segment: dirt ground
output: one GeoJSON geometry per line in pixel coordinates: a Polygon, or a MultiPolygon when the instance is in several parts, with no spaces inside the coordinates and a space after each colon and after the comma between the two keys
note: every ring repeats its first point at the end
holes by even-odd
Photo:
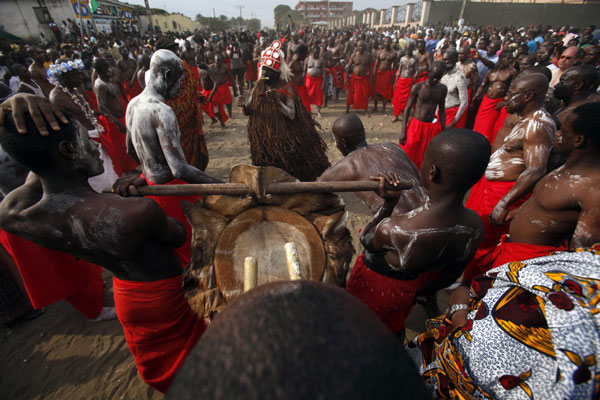
{"type": "MultiPolygon", "coordinates": [[[[118,320],[96,323],[88,322],[64,300],[48,307],[45,314],[33,321],[13,328],[0,327],[0,398],[17,399],[162,399],[162,395],[146,386],[138,376],[133,357],[130,353],[118,320]]],[[[210,156],[207,173],[225,180],[232,166],[250,162],[246,131],[247,118],[234,106],[234,119],[228,121],[226,130],[205,124],[204,129],[210,156]]],[[[392,108],[390,103],[386,115],[380,111],[368,118],[362,112],[358,113],[365,126],[368,143],[396,142],[402,122],[392,124],[392,108]]],[[[358,255],[362,250],[358,238],[358,232],[371,216],[367,207],[352,194],[344,194],[344,198],[349,215],[348,226],[353,235],[353,242],[358,255]]],[[[345,101],[341,99],[322,111],[323,116],[317,118],[323,130],[322,135],[329,147],[328,156],[332,164],[341,159],[341,155],[334,145],[331,133],[332,124],[345,110],[345,101]]],[[[407,339],[412,338],[423,330],[426,316],[422,307],[416,305],[407,320],[407,339]]],[[[111,273],[105,272],[106,285],[105,296],[105,305],[113,305],[111,273]]],[[[440,309],[446,309],[448,295],[441,292],[438,299],[440,309]]]]}

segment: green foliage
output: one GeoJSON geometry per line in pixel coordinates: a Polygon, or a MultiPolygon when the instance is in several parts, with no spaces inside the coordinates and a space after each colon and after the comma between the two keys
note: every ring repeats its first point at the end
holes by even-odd
{"type": "Polygon", "coordinates": [[[304,17],[301,12],[297,11],[286,5],[279,4],[274,9],[274,17],[275,23],[280,25],[281,27],[285,27],[290,21],[289,16],[295,25],[298,26],[302,24],[306,24],[308,21],[304,17]]]}
{"type": "Polygon", "coordinates": [[[239,27],[248,29],[246,30],[256,31],[260,30],[261,24],[260,19],[252,18],[254,19],[246,19],[239,17],[234,17],[230,19],[226,15],[221,15],[216,18],[203,16],[199,13],[196,17],[196,21],[202,25],[202,27],[214,32],[232,29],[237,31],[239,27]]]}

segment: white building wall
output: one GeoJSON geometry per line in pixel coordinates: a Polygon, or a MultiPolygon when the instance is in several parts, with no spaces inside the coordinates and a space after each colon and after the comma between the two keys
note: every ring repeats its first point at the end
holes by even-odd
{"type": "Polygon", "coordinates": [[[41,3],[45,5],[50,15],[56,24],[60,27],[64,19],[65,22],[68,18],[75,19],[75,15],[71,7],[71,2],[68,0],[47,0],[40,2],[33,0],[0,0],[0,27],[10,33],[25,39],[39,40],[41,31],[49,39],[54,40],[54,36],[47,23],[39,23],[35,13],[32,7],[39,7],[41,3]]]}

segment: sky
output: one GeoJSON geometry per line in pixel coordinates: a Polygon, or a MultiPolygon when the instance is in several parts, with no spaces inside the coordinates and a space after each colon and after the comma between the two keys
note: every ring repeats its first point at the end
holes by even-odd
{"type": "MultiPolygon", "coordinates": [[[[215,16],[225,15],[231,18],[240,16],[240,9],[236,6],[242,6],[241,12],[243,18],[257,18],[261,20],[262,26],[273,26],[273,9],[280,4],[289,5],[292,9],[299,1],[272,0],[217,0],[212,2],[200,0],[149,0],[150,7],[155,8],[161,8],[171,12],[179,12],[193,19],[198,14],[205,16],[212,16],[214,11],[215,16]]],[[[400,0],[396,1],[386,0],[355,0],[353,6],[353,10],[361,10],[370,7],[378,9],[388,8],[394,5],[401,5],[410,1],[408,0],[400,0]]],[[[132,4],[144,5],[144,0],[122,0],[125,2],[132,4]]]]}

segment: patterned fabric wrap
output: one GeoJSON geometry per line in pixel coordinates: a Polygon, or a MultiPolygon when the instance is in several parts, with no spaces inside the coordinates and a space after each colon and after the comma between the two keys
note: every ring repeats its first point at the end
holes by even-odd
{"type": "Polygon", "coordinates": [[[202,132],[202,105],[198,96],[197,86],[192,69],[186,62],[182,60],[185,68],[185,76],[180,90],[175,98],[167,100],[166,103],[175,111],[179,127],[181,133],[180,142],[187,162],[199,169],[204,170],[209,160],[208,152],[202,132]]]}
{"type": "Polygon", "coordinates": [[[427,331],[408,343],[407,350],[419,368],[428,388],[435,398],[467,399],[591,399],[600,396],[600,367],[597,359],[600,355],[600,246],[593,249],[580,249],[575,252],[562,252],[522,262],[512,262],[489,271],[486,275],[474,280],[471,285],[471,300],[467,323],[462,328],[452,329],[451,321],[445,315],[427,322],[427,331]]]}

